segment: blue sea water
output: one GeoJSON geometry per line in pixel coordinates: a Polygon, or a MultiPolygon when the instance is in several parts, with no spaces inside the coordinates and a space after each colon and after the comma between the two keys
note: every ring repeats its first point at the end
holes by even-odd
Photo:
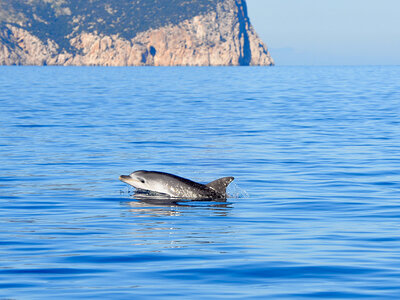
{"type": "Polygon", "coordinates": [[[312,67],[118,68],[86,67],[0,67],[0,299],[182,299],[398,299],[400,292],[400,66],[370,67],[312,67]],[[183,201],[175,205],[138,201],[132,195],[133,189],[118,180],[119,176],[139,169],[164,171],[205,183],[224,176],[235,176],[227,202],[198,202],[183,201]]]}

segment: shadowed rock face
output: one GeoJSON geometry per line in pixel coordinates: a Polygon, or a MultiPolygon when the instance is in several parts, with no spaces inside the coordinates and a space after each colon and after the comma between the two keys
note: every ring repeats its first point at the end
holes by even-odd
{"type": "Polygon", "coordinates": [[[0,0],[0,65],[112,65],[116,66],[141,65],[272,65],[273,61],[268,52],[266,47],[256,34],[248,19],[246,5],[244,0],[70,0],[0,0]]]}

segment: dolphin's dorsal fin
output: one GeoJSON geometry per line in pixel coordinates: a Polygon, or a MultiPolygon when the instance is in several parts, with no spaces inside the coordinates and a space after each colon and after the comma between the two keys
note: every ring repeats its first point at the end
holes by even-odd
{"type": "Polygon", "coordinates": [[[226,194],[226,189],[229,184],[234,180],[234,177],[224,177],[211,182],[205,185],[208,187],[209,187],[214,190],[218,193],[224,195],[226,194]]]}

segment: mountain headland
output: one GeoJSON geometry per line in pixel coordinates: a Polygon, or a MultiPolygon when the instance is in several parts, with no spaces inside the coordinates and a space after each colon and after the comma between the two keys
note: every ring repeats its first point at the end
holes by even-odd
{"type": "Polygon", "coordinates": [[[0,65],[88,65],[111,66],[217,66],[255,65],[264,66],[274,64],[266,46],[256,33],[248,18],[246,0],[91,0],[0,0],[0,65]]]}

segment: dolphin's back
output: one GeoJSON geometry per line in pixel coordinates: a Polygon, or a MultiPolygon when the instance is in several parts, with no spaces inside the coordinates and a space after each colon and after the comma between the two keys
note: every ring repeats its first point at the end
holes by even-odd
{"type": "Polygon", "coordinates": [[[170,193],[176,195],[173,195],[177,197],[204,198],[226,198],[226,189],[229,184],[234,180],[234,177],[226,177],[213,181],[206,185],[199,183],[193,181],[173,174],[163,172],[153,171],[146,171],[147,176],[151,176],[158,179],[163,178],[163,181],[168,183],[172,192],[170,193]]]}
{"type": "Polygon", "coordinates": [[[178,182],[181,184],[192,186],[196,188],[200,188],[205,185],[203,185],[201,184],[185,178],[172,174],[163,172],[153,171],[145,171],[154,175],[154,177],[162,178],[166,181],[174,182],[175,184],[178,182]]]}

